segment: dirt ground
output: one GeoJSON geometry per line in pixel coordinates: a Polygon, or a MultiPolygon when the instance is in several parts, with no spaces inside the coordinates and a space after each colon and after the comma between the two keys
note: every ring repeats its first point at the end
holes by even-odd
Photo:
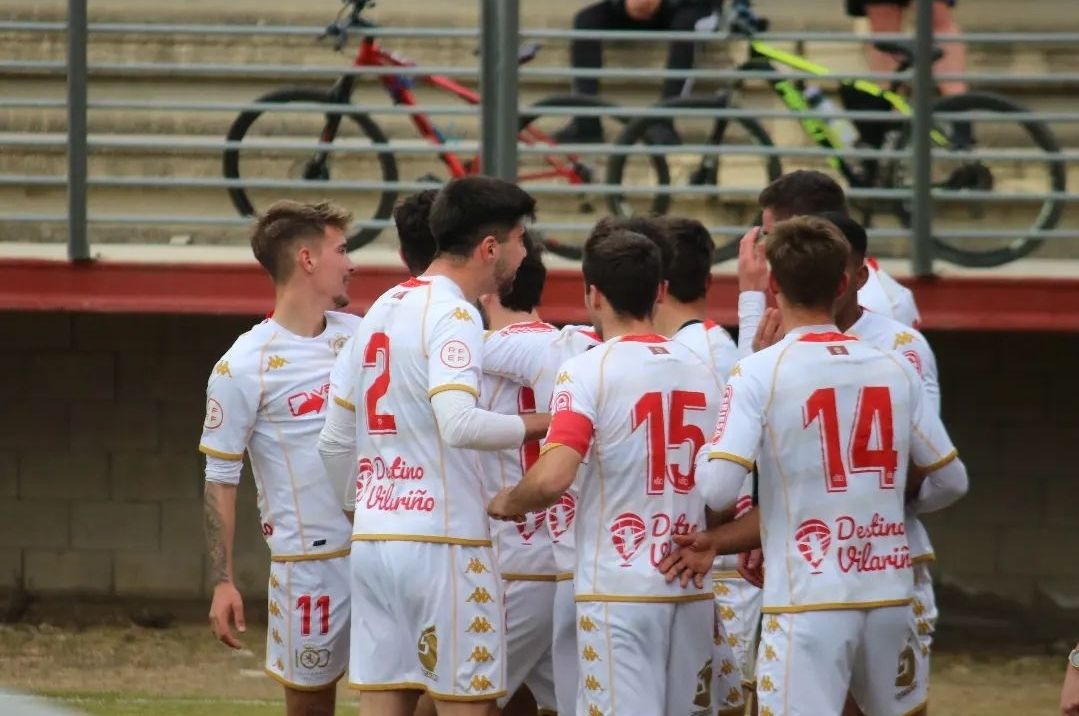
{"type": "MultiPolygon", "coordinates": [[[[281,715],[281,691],[261,672],[265,629],[253,626],[244,637],[245,650],[234,653],[215,642],[205,626],[187,623],[164,629],[151,629],[122,624],[59,627],[46,624],[0,625],[0,687],[44,695],[77,712],[105,716],[207,716],[225,713],[241,716],[281,715]]],[[[940,716],[1050,716],[1055,713],[1065,656],[1014,656],[980,649],[973,651],[939,653],[934,655],[931,712],[940,716]]],[[[338,714],[356,714],[355,693],[340,687],[338,714]]]]}

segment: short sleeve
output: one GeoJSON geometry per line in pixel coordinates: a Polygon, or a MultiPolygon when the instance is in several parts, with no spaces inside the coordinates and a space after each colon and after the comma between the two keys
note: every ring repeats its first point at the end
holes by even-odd
{"type": "Polygon", "coordinates": [[[895,339],[894,346],[913,366],[920,377],[925,388],[925,396],[929,402],[927,408],[933,412],[939,414],[941,401],[940,389],[937,365],[934,354],[927,340],[919,333],[911,331],[905,331],[898,334],[895,339]]]}
{"type": "Polygon", "coordinates": [[[544,451],[556,445],[562,445],[572,448],[584,457],[590,448],[597,419],[597,408],[595,400],[596,377],[591,369],[594,361],[571,359],[561,366],[557,372],[551,403],[552,416],[544,451]]]}
{"type": "Polygon", "coordinates": [[[241,461],[256,419],[260,397],[256,377],[245,373],[239,365],[231,365],[227,357],[216,364],[208,382],[206,411],[199,450],[209,456],[225,460],[241,461]]]}
{"type": "Polygon", "coordinates": [[[933,409],[924,384],[914,380],[911,389],[912,420],[910,454],[910,460],[913,466],[924,472],[932,472],[949,463],[957,457],[957,452],[937,411],[933,409]]]}
{"type": "Polygon", "coordinates": [[[532,387],[543,370],[546,357],[556,332],[553,328],[542,333],[514,332],[505,329],[491,332],[484,340],[483,359],[483,368],[486,373],[507,378],[516,383],[532,387]]]}
{"type": "Polygon", "coordinates": [[[717,418],[716,428],[707,450],[709,460],[723,459],[740,464],[747,469],[751,469],[756,459],[763,434],[765,396],[759,382],[749,375],[745,375],[740,362],[735,366],[725,387],[723,397],[717,418]]]}
{"type": "Polygon", "coordinates": [[[479,398],[483,357],[483,335],[479,315],[475,308],[463,303],[452,305],[441,313],[427,337],[425,346],[428,358],[428,397],[449,390],[459,390],[479,398]]]}
{"type": "Polygon", "coordinates": [[[359,334],[353,334],[336,357],[330,373],[330,394],[334,403],[347,410],[355,412],[355,393],[358,382],[357,368],[362,365],[360,341],[359,334]]]}

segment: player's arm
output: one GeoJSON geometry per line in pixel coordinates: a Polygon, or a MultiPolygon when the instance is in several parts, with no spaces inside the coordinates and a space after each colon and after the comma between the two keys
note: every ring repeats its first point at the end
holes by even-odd
{"type": "Polygon", "coordinates": [[[704,579],[711,573],[716,555],[739,554],[761,548],[759,509],[755,507],[740,518],[716,526],[706,530],[673,537],[677,547],[657,565],[669,583],[680,578],[682,586],[687,586],[691,579],[699,586],[703,586],[704,579]]]}
{"type": "Polygon", "coordinates": [[[715,430],[710,443],[701,449],[696,458],[695,481],[708,507],[720,511],[732,507],[738,499],[748,471],[752,469],[763,433],[763,389],[751,375],[745,375],[737,364],[725,388],[715,430]]]}
{"type": "Polygon", "coordinates": [[[938,414],[930,408],[931,402],[925,395],[925,387],[912,380],[912,420],[910,456],[912,480],[909,476],[907,490],[909,504],[919,513],[932,512],[949,506],[965,495],[969,488],[969,479],[965,466],[958,458],[958,454],[938,414]]]}
{"type": "Polygon", "coordinates": [[[354,397],[359,378],[354,369],[360,365],[358,351],[359,340],[354,333],[339,354],[330,373],[330,400],[325,422],[318,439],[318,451],[329,478],[347,516],[354,510],[355,491],[353,482],[357,457],[356,448],[356,417],[354,397]]]}
{"type": "Polygon", "coordinates": [[[561,495],[572,485],[582,461],[582,454],[575,449],[562,444],[548,442],[542,455],[517,486],[497,494],[488,507],[488,514],[495,519],[520,521],[527,513],[545,508],[555,503],[561,495]]]}
{"type": "Polygon", "coordinates": [[[199,450],[206,455],[204,503],[204,526],[212,581],[214,588],[209,618],[212,630],[219,640],[232,648],[241,649],[241,644],[232,633],[230,625],[234,622],[238,631],[245,632],[245,625],[242,598],[233,581],[232,553],[235,528],[235,512],[237,488],[240,481],[243,456],[253,426],[258,405],[258,392],[239,364],[231,367],[223,360],[215,369],[207,387],[207,411],[199,450]]]}
{"type": "Polygon", "coordinates": [[[504,377],[516,383],[532,387],[535,381],[542,371],[551,342],[551,336],[556,331],[552,328],[550,333],[534,333],[530,332],[512,333],[501,331],[493,331],[484,337],[483,356],[483,369],[485,373],[504,377]]]}

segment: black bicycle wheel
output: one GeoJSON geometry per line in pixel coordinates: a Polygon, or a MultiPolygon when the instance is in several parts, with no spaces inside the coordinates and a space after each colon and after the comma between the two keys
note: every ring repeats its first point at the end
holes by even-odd
{"type": "MultiPolygon", "coordinates": [[[[327,190],[318,186],[335,175],[337,179],[369,179],[372,173],[371,158],[375,158],[383,181],[398,181],[396,159],[390,151],[371,153],[352,152],[298,151],[293,148],[298,143],[319,142],[324,128],[335,115],[286,109],[289,103],[332,103],[331,97],[325,91],[311,88],[285,88],[261,96],[256,102],[282,104],[282,111],[261,110],[240,113],[229,129],[226,140],[234,142],[257,139],[261,146],[247,149],[229,148],[223,152],[223,172],[226,179],[283,178],[310,180],[312,189],[260,189],[242,185],[228,188],[232,204],[241,215],[250,216],[282,196],[303,200],[333,199],[344,205],[355,205],[357,197],[354,191],[327,190]]],[[[339,127],[332,140],[336,146],[388,143],[382,129],[365,113],[347,112],[337,116],[339,127]],[[351,124],[339,121],[343,116],[352,119],[351,124]]],[[[369,212],[372,220],[384,220],[390,218],[396,197],[396,191],[380,191],[372,202],[368,195],[361,198],[362,214],[369,212]]],[[[348,235],[349,251],[363,247],[375,239],[383,230],[378,227],[363,227],[348,235]]]]}
{"type": "MultiPolygon", "coordinates": [[[[935,158],[933,162],[933,184],[938,193],[933,206],[934,249],[937,257],[955,264],[971,267],[993,267],[1011,262],[1036,250],[1045,241],[1031,231],[1054,229],[1062,216],[1063,202],[1051,198],[1041,201],[985,202],[963,196],[968,191],[998,191],[1012,193],[1064,192],[1066,187],[1066,167],[1057,142],[1048,126],[1041,122],[1026,120],[981,122],[976,119],[966,123],[955,120],[933,122],[934,126],[949,139],[948,150],[964,153],[961,158],[935,158]],[[992,238],[937,237],[937,232],[983,228],[998,233],[992,238]],[[989,156],[988,152],[999,153],[1013,150],[1027,152],[1038,149],[1045,153],[1045,160],[1011,159],[989,156]]],[[[1024,113],[1029,111],[1008,99],[992,93],[971,92],[940,99],[934,106],[934,112],[960,113],[965,112],[1024,113]]],[[[898,161],[893,164],[891,186],[909,186],[907,164],[898,161]]],[[[909,202],[895,202],[896,215],[905,227],[910,227],[911,217],[909,202]]],[[[909,145],[909,127],[901,137],[899,149],[909,145]]]]}
{"type": "MultiPolygon", "coordinates": [[[[594,183],[595,177],[602,176],[605,157],[598,155],[574,155],[559,151],[553,135],[570,121],[571,117],[561,113],[553,114],[549,110],[554,107],[584,108],[612,110],[601,118],[605,135],[614,135],[627,120],[617,115],[617,105],[589,95],[562,94],[544,98],[531,105],[519,118],[519,142],[524,145],[537,146],[550,145],[553,151],[540,154],[521,153],[519,157],[519,180],[526,189],[529,181],[565,181],[570,188],[567,193],[571,200],[544,201],[543,212],[544,221],[562,223],[580,223],[583,216],[586,223],[598,218],[596,208],[604,205],[604,197],[588,190],[588,185],[594,183]]],[[[583,253],[581,244],[552,237],[542,231],[541,239],[545,248],[553,254],[572,260],[581,260],[583,253]]],[[[559,231],[564,235],[572,232],[559,231]]]]}
{"type": "MultiPolygon", "coordinates": [[[[721,120],[678,113],[684,110],[725,109],[729,103],[724,95],[702,97],[684,97],[666,101],[656,106],[672,110],[672,118],[640,117],[627,124],[615,144],[621,147],[638,145],[655,146],[671,145],[663,155],[636,155],[624,153],[615,154],[608,163],[607,183],[615,185],[672,187],[677,186],[734,186],[761,189],[783,172],[778,156],[728,151],[723,148],[749,146],[770,147],[774,144],[765,129],[756,120],[749,118],[721,120]],[[716,152],[704,155],[678,150],[681,144],[708,144],[716,147],[716,152]]],[[[726,198],[719,190],[703,195],[699,193],[675,197],[671,192],[648,194],[615,194],[608,197],[610,212],[619,215],[678,213],[698,219],[708,226],[740,227],[756,223],[760,215],[754,198],[743,194],[726,198]]],[[[718,262],[737,256],[739,234],[732,232],[719,238],[714,261],[718,262]]]]}

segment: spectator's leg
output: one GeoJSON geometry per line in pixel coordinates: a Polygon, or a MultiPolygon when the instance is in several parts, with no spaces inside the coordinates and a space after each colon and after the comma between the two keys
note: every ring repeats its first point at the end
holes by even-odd
{"type": "MultiPolygon", "coordinates": [[[[871,2],[865,4],[865,12],[871,34],[886,33],[897,33],[901,31],[903,16],[903,9],[900,5],[886,2],[871,2]]],[[[894,72],[898,65],[897,60],[890,54],[881,52],[869,44],[866,49],[867,62],[871,71],[876,72],[894,72]]]]}
{"type": "MultiPolygon", "coordinates": [[[[661,23],[657,29],[668,29],[674,31],[692,31],[695,27],[696,23],[711,12],[711,8],[704,4],[685,4],[668,9],[668,2],[664,0],[659,16],[661,23]]],[[[669,43],[667,68],[673,70],[688,70],[694,67],[696,43],[691,41],[669,43]]],[[[668,78],[663,82],[662,99],[681,95],[686,84],[686,80],[682,78],[668,78]]]]}
{"type": "MultiPolygon", "coordinates": [[[[595,31],[620,28],[630,23],[622,2],[613,3],[609,0],[600,0],[583,8],[575,15],[573,25],[574,30],[595,31]]],[[[557,141],[565,143],[583,140],[588,141],[602,141],[601,123],[599,117],[575,117],[567,126],[555,133],[554,137],[557,141]]],[[[570,55],[571,65],[574,69],[601,68],[603,63],[601,42],[597,39],[572,39],[570,46],[570,55]]],[[[599,91],[599,80],[594,77],[575,77],[572,83],[573,93],[595,96],[599,91]]]]}
{"type": "MultiPolygon", "coordinates": [[[[935,67],[935,71],[944,74],[956,74],[966,72],[966,45],[961,42],[948,42],[940,44],[944,54],[935,67]]],[[[942,0],[937,0],[933,5],[933,29],[935,35],[953,34],[957,36],[961,30],[955,21],[952,5],[942,0]]],[[[941,94],[947,96],[964,93],[968,90],[967,84],[962,81],[951,80],[938,82],[941,94]]]]}

